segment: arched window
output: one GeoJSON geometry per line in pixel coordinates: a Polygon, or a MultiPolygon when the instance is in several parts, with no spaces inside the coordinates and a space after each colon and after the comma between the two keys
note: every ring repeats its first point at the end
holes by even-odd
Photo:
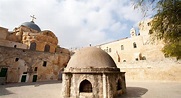
{"type": "Polygon", "coordinates": [[[119,79],[117,83],[117,90],[121,90],[122,89],[121,80],[119,79]]]}
{"type": "Polygon", "coordinates": [[[30,50],[36,50],[36,43],[34,42],[33,41],[30,45],[30,50]]]}
{"type": "Polygon", "coordinates": [[[46,44],[44,50],[45,52],[49,52],[50,50],[50,45],[46,44]]]}
{"type": "Polygon", "coordinates": [[[133,44],[133,48],[137,48],[137,46],[135,42],[133,44]]]}
{"type": "Polygon", "coordinates": [[[85,80],[80,83],[79,91],[82,92],[92,92],[92,84],[87,80],[85,80]]]}
{"type": "Polygon", "coordinates": [[[14,48],[18,47],[16,46],[18,45],[14,45],[14,48]]]}

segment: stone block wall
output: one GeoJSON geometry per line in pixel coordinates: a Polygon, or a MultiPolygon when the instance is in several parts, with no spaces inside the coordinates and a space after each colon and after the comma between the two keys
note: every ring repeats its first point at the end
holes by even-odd
{"type": "Polygon", "coordinates": [[[126,64],[119,64],[118,66],[121,70],[126,72],[126,80],[131,81],[164,81],[181,82],[181,66],[181,62],[179,61],[173,60],[175,59],[166,58],[166,59],[159,61],[145,61],[133,63],[126,64]]]}
{"type": "Polygon", "coordinates": [[[8,68],[7,77],[7,81],[5,82],[20,82],[21,80],[21,76],[25,73],[29,79],[25,82],[32,82],[33,75],[37,75],[37,81],[57,80],[58,80],[59,71],[65,66],[70,58],[70,55],[68,54],[61,53],[57,53],[41,52],[24,49],[19,49],[15,48],[5,47],[0,46],[0,67],[3,66],[8,68]],[[37,66],[37,71],[35,71],[35,69],[37,66]],[[44,63],[45,62],[47,63],[44,63]]]}

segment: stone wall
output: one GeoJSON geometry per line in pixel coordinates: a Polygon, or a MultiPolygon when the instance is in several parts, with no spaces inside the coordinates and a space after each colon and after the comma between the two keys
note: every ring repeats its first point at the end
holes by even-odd
{"type": "Polygon", "coordinates": [[[59,72],[63,67],[67,65],[68,60],[70,59],[70,55],[65,53],[55,53],[43,52],[35,51],[24,49],[19,49],[15,48],[5,47],[0,46],[0,68],[6,67],[7,69],[8,67],[7,80],[6,82],[20,82],[21,80],[22,75],[26,74],[28,79],[27,78],[26,82],[32,82],[33,76],[33,75],[37,75],[37,81],[38,81],[57,80],[58,78],[59,72]],[[37,66],[37,71],[35,71],[35,69],[37,66]]]}
{"type": "Polygon", "coordinates": [[[153,43],[148,44],[144,44],[143,41],[143,37],[141,36],[137,36],[133,38],[129,38],[120,40],[97,46],[105,51],[112,57],[116,64],[124,63],[128,63],[135,62],[142,60],[153,61],[158,60],[156,61],[163,60],[165,58],[164,55],[161,50],[163,46],[163,44],[157,43],[151,44],[153,43]],[[136,44],[136,48],[133,47],[133,43],[135,42],[136,44]],[[123,49],[121,48],[123,45],[123,49]]]}
{"type": "Polygon", "coordinates": [[[27,48],[30,49],[31,45],[32,42],[36,43],[36,50],[39,51],[45,51],[45,48],[47,44],[49,47],[48,52],[54,53],[57,47],[58,41],[57,37],[54,34],[54,33],[48,30],[40,31],[42,32],[37,32],[37,31],[30,28],[23,26],[19,26],[21,27],[15,28],[13,32],[8,32],[8,30],[6,29],[0,28],[0,32],[2,36],[0,37],[1,41],[0,39],[0,45],[4,46],[13,47],[11,46],[16,44],[14,43],[18,43],[15,45],[18,46],[20,48],[27,49],[27,48]],[[26,48],[22,47],[22,46],[26,46],[26,48]],[[20,45],[21,44],[23,45],[20,45]]]}
{"type": "Polygon", "coordinates": [[[181,65],[181,61],[177,61],[174,59],[166,58],[166,59],[159,61],[144,61],[131,63],[119,64],[118,66],[121,70],[126,72],[126,80],[131,81],[170,81],[181,82],[181,65]]]}
{"type": "Polygon", "coordinates": [[[57,48],[58,41],[57,37],[53,34],[53,32],[46,30],[44,31],[40,31],[42,32],[36,33],[24,32],[22,36],[23,36],[22,42],[30,47],[31,45],[31,43],[35,42],[37,47],[36,48],[37,51],[44,51],[45,47],[45,45],[49,45],[50,47],[49,53],[50,52],[54,53],[56,48],[57,48]]]}
{"type": "Polygon", "coordinates": [[[15,48],[28,49],[28,46],[25,44],[24,44],[17,42],[11,41],[0,39],[0,46],[11,47],[15,48]]]}
{"type": "Polygon", "coordinates": [[[102,97],[109,98],[114,98],[118,95],[120,95],[127,92],[126,91],[125,74],[124,72],[120,72],[118,68],[74,68],[70,67],[72,68],[65,68],[63,75],[63,86],[62,91],[64,98],[68,97],[75,98],[85,97],[94,98],[104,98],[102,97]],[[80,91],[81,83],[85,81],[89,81],[92,87],[92,92],[82,92],[80,91]],[[120,87],[118,90],[118,86],[120,87]],[[118,82],[119,80],[119,84],[118,82]]]}
{"type": "Polygon", "coordinates": [[[6,39],[6,38],[8,34],[8,29],[1,27],[0,28],[0,36],[1,34],[0,39],[6,39]]]}

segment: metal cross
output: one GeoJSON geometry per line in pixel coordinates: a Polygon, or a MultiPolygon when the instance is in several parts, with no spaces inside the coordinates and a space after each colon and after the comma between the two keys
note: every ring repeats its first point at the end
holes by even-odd
{"type": "Polygon", "coordinates": [[[30,17],[32,17],[32,21],[33,23],[36,18],[35,15],[31,16],[30,14],[30,17]]]}

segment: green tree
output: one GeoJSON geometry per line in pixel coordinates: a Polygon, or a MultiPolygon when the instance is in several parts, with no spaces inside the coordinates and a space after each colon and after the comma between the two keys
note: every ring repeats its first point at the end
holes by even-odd
{"type": "Polygon", "coordinates": [[[132,1],[135,3],[134,6],[136,8],[140,8],[144,14],[149,9],[147,8],[152,8],[152,10],[156,11],[155,15],[153,16],[153,20],[151,23],[151,30],[153,31],[151,35],[155,38],[161,40],[163,40],[165,44],[164,48],[161,50],[166,54],[164,55],[170,56],[177,57],[177,59],[180,59],[181,57],[181,20],[181,0],[136,0],[132,1]],[[150,5],[150,7],[147,6],[150,5]]]}

